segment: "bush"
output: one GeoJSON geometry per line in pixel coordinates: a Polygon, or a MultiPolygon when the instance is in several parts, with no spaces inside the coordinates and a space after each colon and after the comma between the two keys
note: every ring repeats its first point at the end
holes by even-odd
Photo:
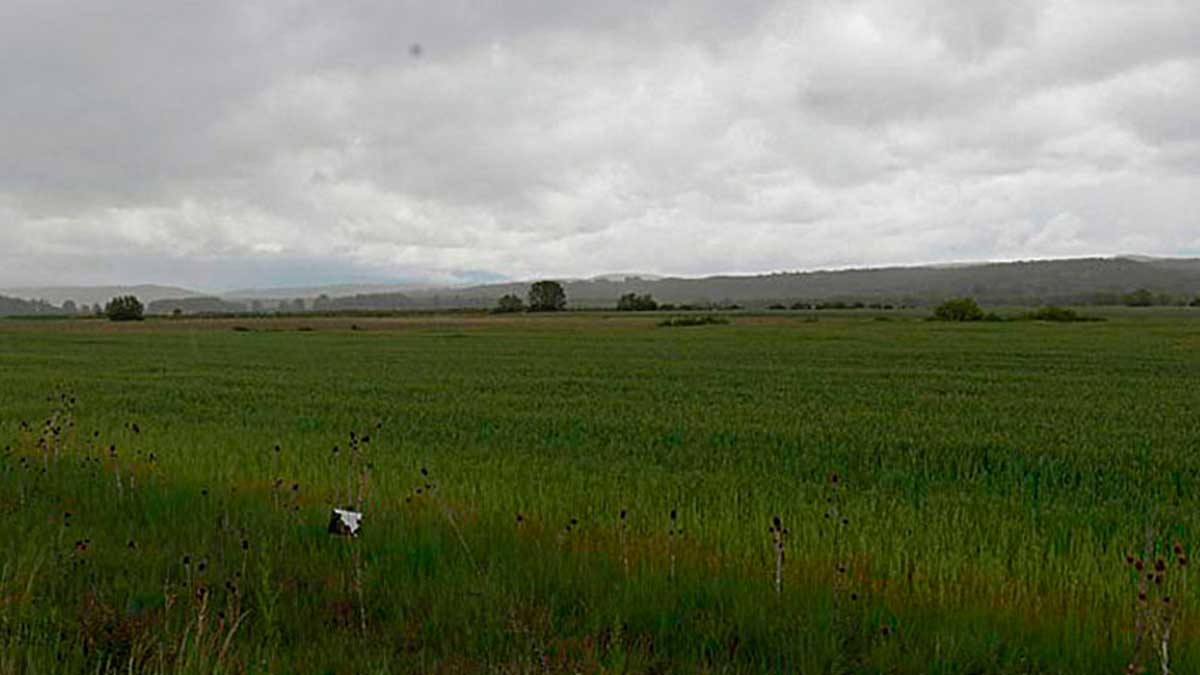
{"type": "Polygon", "coordinates": [[[713,325],[725,325],[731,322],[726,318],[714,315],[704,315],[702,316],[678,317],[665,320],[658,325],[661,327],[683,327],[713,325]]]}
{"type": "Polygon", "coordinates": [[[117,322],[134,321],[141,321],[144,317],[144,307],[137,297],[130,295],[117,297],[109,301],[104,310],[105,316],[111,321],[117,322]]]}
{"type": "Polygon", "coordinates": [[[517,313],[525,311],[525,303],[520,297],[514,294],[506,294],[499,299],[497,307],[493,309],[493,313],[501,314],[508,313],[517,313]]]}
{"type": "Polygon", "coordinates": [[[621,296],[617,305],[617,310],[622,311],[654,311],[658,309],[658,304],[650,294],[640,295],[633,293],[628,293],[621,296]]]}
{"type": "Polygon", "coordinates": [[[972,298],[957,298],[945,302],[935,308],[933,318],[942,321],[955,321],[959,322],[970,321],[980,321],[985,319],[985,314],[976,301],[972,298]]]}
{"type": "Polygon", "coordinates": [[[1149,290],[1142,288],[1123,296],[1122,300],[1123,304],[1132,307],[1149,307],[1155,305],[1155,297],[1149,290]]]}
{"type": "Polygon", "coordinates": [[[1092,317],[1081,315],[1071,309],[1063,308],[1052,306],[1047,306],[1025,315],[1024,318],[1029,320],[1055,322],[1077,322],[1104,321],[1099,317],[1092,317]]]}

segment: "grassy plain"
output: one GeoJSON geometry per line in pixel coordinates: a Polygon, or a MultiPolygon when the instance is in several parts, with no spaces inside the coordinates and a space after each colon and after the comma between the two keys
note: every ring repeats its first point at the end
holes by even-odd
{"type": "Polygon", "coordinates": [[[911,314],[734,315],[731,325],[659,327],[664,316],[569,315],[550,317],[431,316],[387,319],[161,320],[123,327],[96,321],[0,322],[0,610],[0,672],[672,672],[1119,673],[1131,662],[1139,629],[1138,580],[1125,555],[1168,561],[1163,586],[1151,583],[1143,621],[1172,615],[1171,672],[1200,672],[1200,618],[1194,566],[1179,567],[1200,536],[1200,311],[1115,312],[1107,322],[1063,325],[1029,322],[959,325],[926,322],[911,314]],[[362,537],[351,541],[326,534],[329,508],[361,490],[366,518],[362,537]],[[775,587],[776,553],[768,527],[777,514],[787,530],[781,594],[775,587]]]}

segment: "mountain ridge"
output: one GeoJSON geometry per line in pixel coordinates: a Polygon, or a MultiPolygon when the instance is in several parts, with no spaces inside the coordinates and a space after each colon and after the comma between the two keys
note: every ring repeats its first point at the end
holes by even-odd
{"type": "MultiPolygon", "coordinates": [[[[700,277],[663,276],[645,273],[617,273],[562,280],[572,307],[610,307],[625,293],[652,294],[659,302],[699,304],[764,306],[781,303],[851,300],[923,305],[954,296],[970,296],[992,304],[1119,304],[1121,295],[1140,289],[1184,299],[1200,295],[1200,258],[1167,258],[1125,255],[1121,256],[852,268],[778,272],[748,275],[731,274],[700,277]]],[[[198,300],[220,300],[210,306],[297,310],[297,297],[307,309],[330,310],[481,308],[493,306],[506,293],[524,296],[533,279],[463,286],[444,286],[409,284],[357,284],[234,291],[222,294],[206,294],[178,287],[155,285],[87,287],[53,287],[0,290],[0,294],[21,298],[12,291],[38,291],[21,299],[39,299],[54,303],[70,299],[79,304],[96,304],[116,295],[133,294],[159,310],[178,301],[186,314],[188,307],[208,306],[198,300]]]]}

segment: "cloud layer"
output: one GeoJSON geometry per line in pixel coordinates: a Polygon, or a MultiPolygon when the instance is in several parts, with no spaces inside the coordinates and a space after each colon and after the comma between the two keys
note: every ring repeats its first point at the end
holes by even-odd
{"type": "Polygon", "coordinates": [[[171,3],[130,0],[117,9],[48,0],[11,0],[0,6],[0,92],[0,284],[169,282],[209,288],[392,279],[467,281],[489,277],[576,276],[622,270],[691,275],[857,265],[1125,253],[1200,255],[1200,129],[1200,4],[1183,0],[1086,2],[884,0],[840,2],[537,2],[526,0],[439,3],[282,0],[264,8],[241,2],[171,3]]]}

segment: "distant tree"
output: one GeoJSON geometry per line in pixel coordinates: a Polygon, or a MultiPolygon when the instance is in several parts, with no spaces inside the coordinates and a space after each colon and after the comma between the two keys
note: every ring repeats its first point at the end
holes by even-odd
{"type": "Polygon", "coordinates": [[[653,311],[658,309],[658,304],[650,294],[638,295],[635,293],[628,293],[621,296],[618,301],[617,310],[622,311],[653,311]]]}
{"type": "Polygon", "coordinates": [[[105,317],[105,308],[98,301],[93,307],[93,312],[94,316],[99,317],[105,317]]]}
{"type": "Polygon", "coordinates": [[[514,294],[506,294],[500,298],[496,307],[493,311],[500,314],[507,313],[517,313],[525,311],[525,302],[518,296],[514,294]]]}
{"type": "Polygon", "coordinates": [[[972,298],[959,298],[946,301],[934,309],[934,319],[944,321],[979,321],[985,319],[985,314],[976,301],[972,298]]]}
{"type": "Polygon", "coordinates": [[[313,309],[318,312],[327,311],[330,309],[332,304],[329,296],[325,294],[321,294],[314,300],[313,309]]]}
{"type": "Polygon", "coordinates": [[[307,309],[305,301],[303,298],[295,298],[291,303],[290,309],[294,312],[301,313],[305,312],[307,309]]]}
{"type": "Polygon", "coordinates": [[[177,319],[183,317],[183,310],[179,307],[175,307],[172,311],[172,317],[177,319]]]}
{"type": "Polygon", "coordinates": [[[70,299],[66,299],[62,304],[62,310],[67,313],[71,314],[75,314],[79,311],[77,306],[75,302],[70,299]]]}
{"type": "Polygon", "coordinates": [[[1189,306],[1194,307],[1200,307],[1200,295],[1198,295],[1190,301],[1189,306]]]}
{"type": "Polygon", "coordinates": [[[1123,303],[1128,306],[1133,307],[1146,307],[1153,306],[1155,299],[1154,295],[1148,289],[1142,288],[1128,294],[1123,297],[1123,303]]]}
{"type": "Polygon", "coordinates": [[[144,307],[140,301],[133,295],[115,297],[109,302],[104,309],[104,315],[111,321],[119,322],[128,321],[141,321],[144,317],[144,307]]]}
{"type": "Polygon", "coordinates": [[[538,312],[560,311],[566,309],[566,295],[562,285],[555,281],[544,280],[535,283],[531,286],[528,296],[529,311],[538,312]]]}
{"type": "Polygon", "coordinates": [[[251,312],[258,314],[262,313],[264,308],[261,300],[255,299],[251,301],[250,306],[251,312]]]}

